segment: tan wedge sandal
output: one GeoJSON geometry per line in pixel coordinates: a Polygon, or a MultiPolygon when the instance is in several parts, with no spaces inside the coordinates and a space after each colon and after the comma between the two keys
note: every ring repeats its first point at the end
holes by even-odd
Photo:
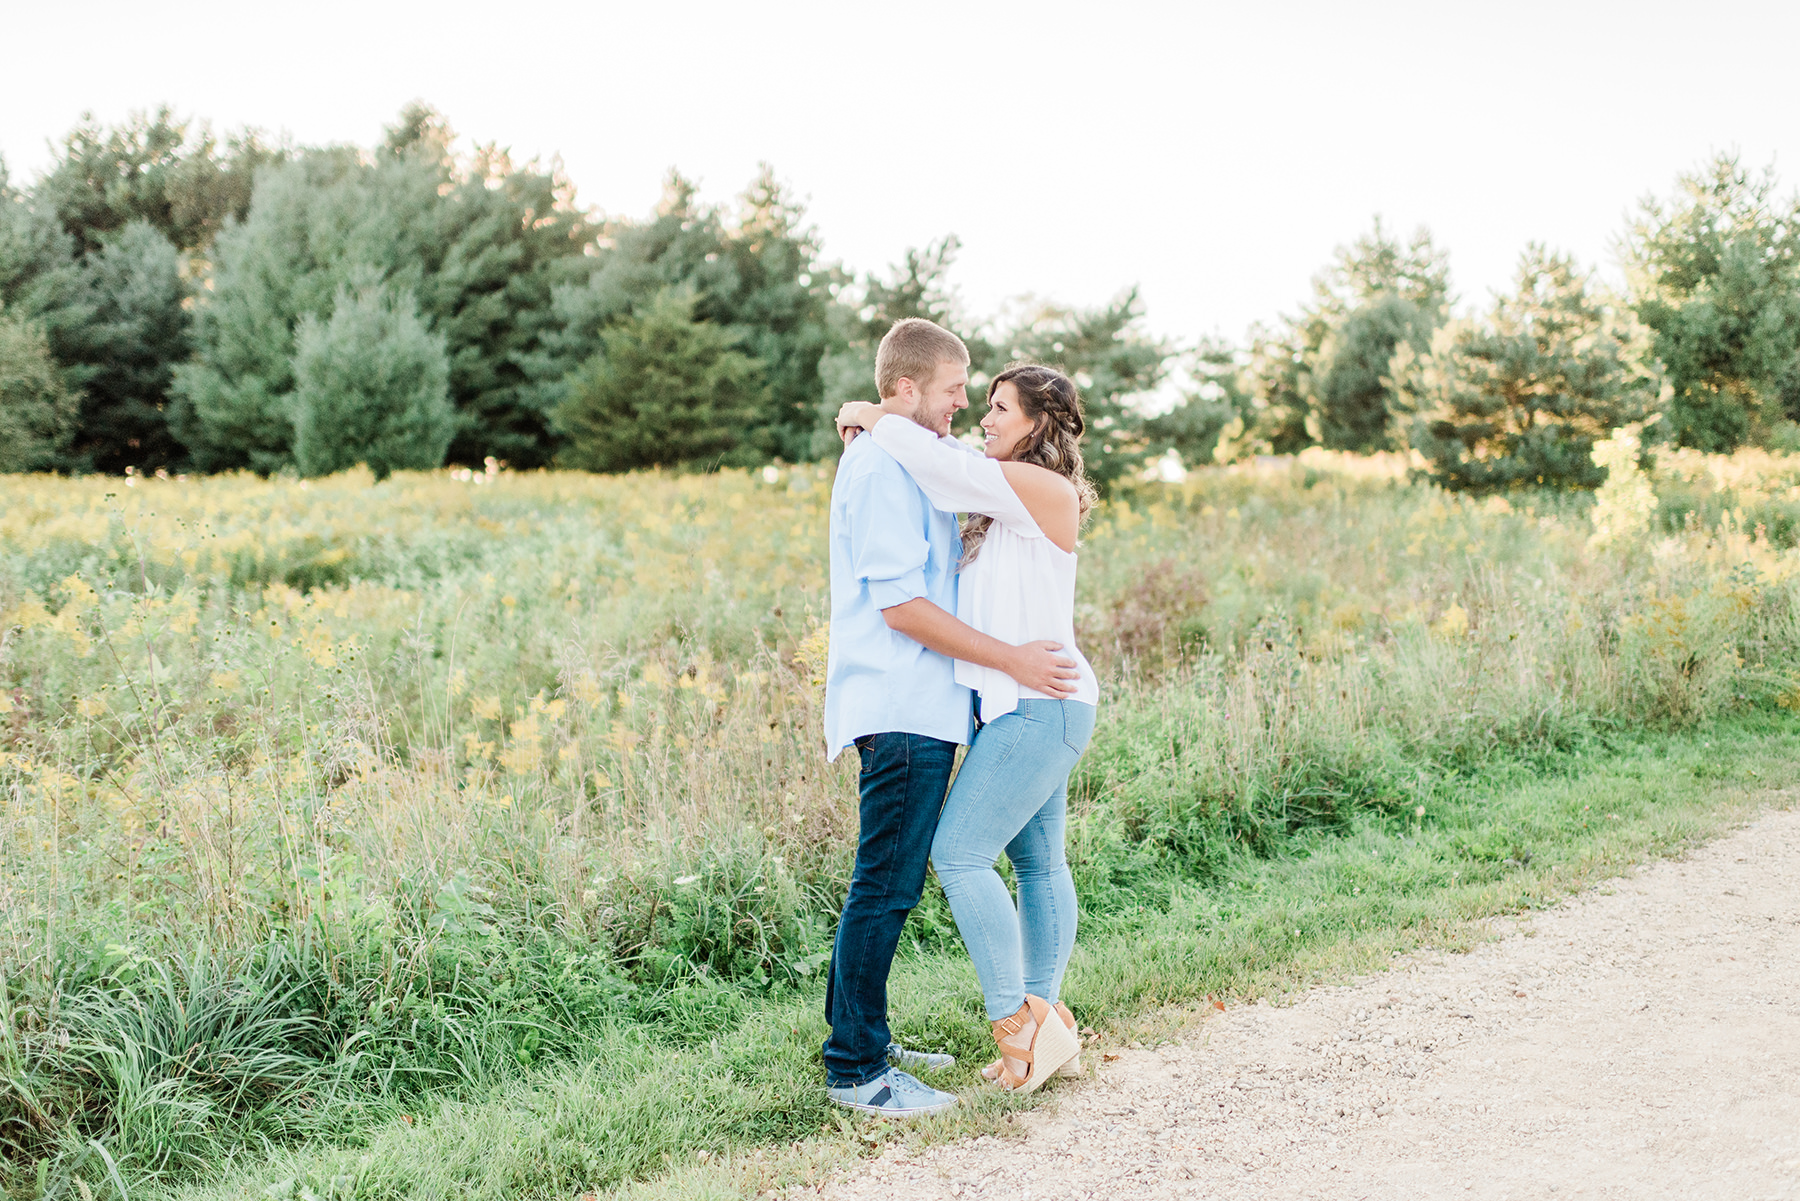
{"type": "Polygon", "coordinates": [[[1078,1025],[1072,1013],[1060,1000],[1053,1007],[1075,1039],[1078,1053],[1057,1069],[1055,1075],[1068,1078],[1079,1077],[1083,1074],[1079,1053],[1079,1048],[1081,1043],[1078,1025]]]}
{"type": "MultiPolygon", "coordinates": [[[[1054,1076],[1068,1078],[1079,1078],[1083,1073],[1079,1052],[1080,1040],[1077,1022],[1066,1005],[1059,1001],[1053,1007],[1071,1033],[1076,1036],[1077,1054],[1055,1071],[1054,1076]]],[[[997,1058],[982,1069],[982,1076],[989,1081],[999,1081],[1004,1060],[997,1058]]]]}
{"type": "Polygon", "coordinates": [[[992,1022],[993,1036],[1002,1053],[997,1080],[1008,1091],[1032,1092],[1079,1052],[1079,1041],[1048,1003],[1037,997],[1028,995],[1020,1010],[1010,1017],[992,1022]],[[1019,1042],[1028,1018],[1037,1024],[1027,1043],[1019,1042]],[[1020,1076],[1011,1069],[1008,1060],[1026,1065],[1026,1075],[1020,1076]]]}

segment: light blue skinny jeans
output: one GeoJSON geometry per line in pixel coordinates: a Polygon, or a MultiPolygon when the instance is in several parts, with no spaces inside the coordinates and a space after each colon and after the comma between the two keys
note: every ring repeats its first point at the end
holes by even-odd
{"type": "Polygon", "coordinates": [[[1017,1013],[1028,993],[1056,1003],[1077,930],[1077,901],[1064,849],[1068,776],[1093,736],[1096,707],[1078,701],[1022,698],[1018,709],[980,727],[943,807],[931,851],[931,860],[977,972],[990,1022],[1017,1013]],[[1017,908],[995,866],[1003,849],[1011,863],[1018,891],[1017,908]]]}

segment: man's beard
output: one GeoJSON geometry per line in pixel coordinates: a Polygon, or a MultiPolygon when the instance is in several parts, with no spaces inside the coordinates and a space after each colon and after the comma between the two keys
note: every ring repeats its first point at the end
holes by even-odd
{"type": "Polygon", "coordinates": [[[930,419],[924,406],[922,405],[914,409],[911,417],[914,422],[936,435],[940,435],[944,433],[945,418],[940,414],[935,421],[930,419]]]}

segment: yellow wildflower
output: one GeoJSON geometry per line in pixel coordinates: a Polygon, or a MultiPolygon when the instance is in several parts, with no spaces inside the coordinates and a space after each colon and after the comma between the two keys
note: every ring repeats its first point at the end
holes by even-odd
{"type": "Polygon", "coordinates": [[[539,765],[541,758],[538,746],[535,741],[514,744],[508,748],[500,755],[500,763],[512,774],[526,774],[532,771],[539,765]]]}
{"type": "Polygon", "coordinates": [[[1451,639],[1459,638],[1468,632],[1469,626],[1468,614],[1459,603],[1452,603],[1443,613],[1433,628],[1440,636],[1451,639]]]}
{"type": "Polygon", "coordinates": [[[571,690],[579,701],[584,705],[591,707],[599,703],[604,694],[598,683],[592,675],[584,673],[573,682],[571,690]]]}
{"type": "Polygon", "coordinates": [[[338,664],[329,631],[316,625],[300,639],[304,654],[316,665],[323,668],[333,668],[338,664]]]}
{"type": "Polygon", "coordinates": [[[67,599],[62,610],[63,614],[74,617],[96,606],[98,602],[98,596],[94,589],[77,575],[70,575],[61,582],[61,586],[67,595],[67,599]]]}

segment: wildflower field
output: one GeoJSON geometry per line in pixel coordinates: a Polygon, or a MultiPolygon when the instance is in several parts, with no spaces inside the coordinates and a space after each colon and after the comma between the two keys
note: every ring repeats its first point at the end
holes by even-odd
{"type": "MultiPolygon", "coordinates": [[[[710,475],[453,472],[312,480],[0,477],[0,1189],[15,1197],[566,1197],[678,1178],[689,1196],[775,1186],[790,1166],[678,1175],[834,1131],[818,1085],[818,986],[855,839],[854,756],[826,765],[819,731],[825,649],[827,467],[710,475]]],[[[1381,930],[1387,947],[1429,941],[1452,920],[1546,899],[1595,865],[1680,844],[1695,781],[1773,782],[1796,753],[1790,717],[1800,698],[1800,457],[1666,453],[1646,477],[1621,462],[1598,501],[1525,493],[1471,500],[1408,481],[1403,462],[1308,454],[1119,489],[1085,533],[1079,617],[1084,648],[1106,680],[1098,734],[1074,781],[1070,847],[1085,918],[1067,999],[1097,1025],[1208,994],[1240,995],[1324,970],[1323,948],[1381,930]]],[[[900,1033],[980,1061],[979,1000],[936,886],[913,917],[895,989],[900,1033]]],[[[989,1097],[961,1121],[980,1123],[1018,1103],[989,1097]]]]}

